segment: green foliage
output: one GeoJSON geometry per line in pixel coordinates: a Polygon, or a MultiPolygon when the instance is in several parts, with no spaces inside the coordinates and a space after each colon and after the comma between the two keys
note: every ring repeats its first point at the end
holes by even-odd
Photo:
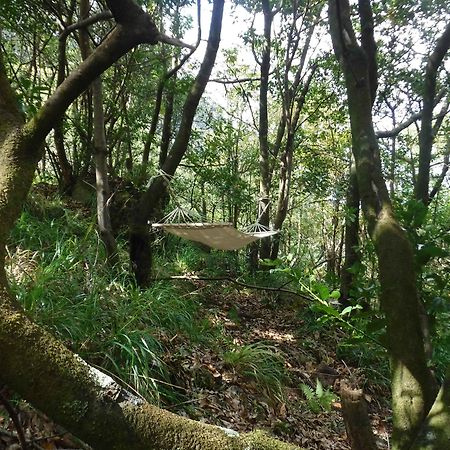
{"type": "Polygon", "coordinates": [[[336,396],[331,390],[323,388],[322,384],[318,378],[316,381],[316,387],[314,390],[308,385],[303,383],[299,386],[301,390],[305,396],[309,409],[313,412],[317,414],[323,411],[330,412],[332,408],[332,404],[336,401],[336,396]]]}
{"type": "Polygon", "coordinates": [[[396,202],[396,208],[401,221],[407,232],[415,253],[416,270],[418,274],[418,286],[420,298],[424,305],[428,314],[433,346],[433,355],[432,362],[436,369],[439,377],[443,377],[450,358],[449,346],[450,338],[450,331],[447,326],[450,313],[450,282],[449,273],[450,267],[448,257],[450,253],[450,240],[448,228],[450,213],[448,206],[435,204],[433,212],[418,200],[412,199],[406,202],[396,202]]]}
{"type": "MultiPolygon", "coordinates": [[[[198,303],[195,296],[183,297],[172,284],[159,283],[144,291],[137,289],[129,280],[126,267],[118,267],[109,274],[99,262],[103,258],[101,245],[92,223],[92,217],[83,217],[55,203],[54,208],[62,208],[56,219],[48,211],[36,217],[25,210],[14,229],[9,252],[14,255],[14,249],[28,248],[33,250],[35,265],[28,270],[28,276],[13,284],[13,288],[19,300],[32,317],[58,337],[70,348],[88,361],[109,371],[130,385],[150,401],[158,403],[175,395],[173,390],[165,387],[170,380],[170,371],[165,361],[167,352],[171,352],[171,339],[179,335],[194,345],[208,339],[212,331],[210,323],[198,316],[198,303]]],[[[46,207],[34,205],[34,211],[44,211],[46,207]]],[[[17,264],[24,266],[28,262],[24,259],[17,264]]],[[[122,259],[127,258],[122,248],[122,259]]]]}
{"type": "Polygon", "coordinates": [[[254,381],[260,386],[264,388],[269,396],[273,396],[279,399],[283,397],[283,385],[287,378],[283,357],[275,347],[262,343],[248,344],[250,345],[237,346],[231,351],[225,352],[223,356],[224,362],[235,370],[242,376],[254,381]]]}

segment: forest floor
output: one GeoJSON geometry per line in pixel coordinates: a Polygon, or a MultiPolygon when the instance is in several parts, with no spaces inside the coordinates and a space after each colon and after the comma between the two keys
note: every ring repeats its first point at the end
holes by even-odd
{"type": "MultiPolygon", "coordinates": [[[[165,405],[167,409],[190,418],[243,432],[257,428],[264,429],[281,439],[294,443],[308,450],[349,450],[338,394],[340,380],[344,378],[364,385],[373,427],[377,437],[377,443],[380,449],[388,448],[386,417],[390,414],[384,399],[388,394],[385,388],[365,380],[362,369],[347,366],[344,362],[336,358],[336,343],[342,336],[341,330],[319,330],[312,332],[304,328],[301,313],[304,303],[288,296],[273,298],[250,291],[209,284],[205,281],[194,281],[192,289],[207,291],[202,310],[210,321],[223,327],[223,335],[238,347],[257,344],[263,342],[282,356],[288,375],[281,392],[277,394],[272,387],[257,382],[254,377],[248,377],[236,368],[236,364],[226,364],[217,349],[199,346],[192,348],[185,347],[184,352],[167,353],[166,360],[173,374],[174,387],[183,392],[185,400],[177,404],[165,405]],[[321,381],[324,391],[328,396],[322,406],[318,397],[307,401],[300,385],[308,385],[314,393],[318,377],[321,381]]],[[[34,449],[54,450],[61,448],[87,448],[47,418],[20,401],[16,408],[23,433],[34,449]]],[[[16,426],[0,407],[0,449],[15,450],[19,449],[16,426]]],[[[183,348],[182,337],[171,337],[170,347],[183,348]]]]}
{"type": "MultiPolygon", "coordinates": [[[[201,263],[195,272],[189,267],[193,262],[175,270],[174,255],[165,258],[173,261],[167,272],[164,264],[159,275],[163,278],[173,272],[192,275],[192,279],[165,281],[182,304],[194,299],[196,316],[187,316],[194,322],[206,322],[205,339],[200,336],[193,337],[169,328],[156,328],[146,322],[136,322],[139,327],[150,326],[163,351],[161,359],[169,374],[165,381],[157,380],[161,406],[175,413],[197,420],[242,432],[263,429],[280,439],[293,443],[307,450],[349,450],[339,397],[339,387],[342,380],[364,389],[373,428],[380,450],[389,448],[389,388],[385,378],[386,367],[378,367],[385,360],[377,358],[363,340],[356,345],[359,357],[342,351],[342,344],[349,341],[350,335],[334,322],[318,321],[321,317],[311,313],[309,301],[292,294],[247,288],[221,280],[198,280],[194,276],[222,272],[218,265],[225,261],[224,253],[200,254],[195,246],[189,248],[201,263]]],[[[82,270],[78,278],[72,276],[71,283],[79,282],[80,294],[96,290],[92,287],[101,279],[85,260],[72,262],[74,249],[92,247],[83,240],[81,247],[76,235],[85,236],[91,215],[90,211],[73,202],[53,203],[54,190],[40,188],[40,196],[31,199],[26,217],[19,225],[15,240],[11,243],[10,276],[24,283],[25,292],[35,289],[39,307],[49,301],[50,310],[59,306],[62,320],[59,326],[66,327],[66,321],[75,312],[75,326],[82,324],[88,330],[93,318],[88,314],[83,323],[83,305],[72,301],[72,290],[64,303],[65,285],[61,288],[61,275],[69,276],[62,251],[60,271],[53,269],[58,260],[51,249],[73,241],[73,247],[66,248],[71,270],[82,270]],[[44,242],[54,277],[49,276],[50,271],[38,269],[45,259],[39,252],[44,242]],[[53,297],[43,299],[38,279],[42,274],[46,292],[53,290],[53,297]],[[58,234],[63,227],[66,234],[58,234]]],[[[42,450],[89,448],[4,387],[0,385],[0,450],[20,450],[19,434],[27,441],[28,448],[42,450]]],[[[115,309],[129,292],[115,283],[100,285],[99,291],[108,297],[104,312],[110,321],[115,309]]],[[[141,300],[152,315],[151,292],[141,300]]],[[[91,329],[92,336],[81,334],[78,339],[96,342],[97,336],[91,329]]],[[[262,279],[270,285],[270,275],[262,272],[262,279]]],[[[53,323],[51,330],[57,330],[59,324],[53,323]]],[[[183,247],[176,241],[177,251],[183,247]]],[[[168,308],[163,298],[162,307],[168,308]]],[[[81,251],[81,259],[87,256],[81,251]]],[[[37,308],[34,312],[40,320],[37,308]]]]}
{"type": "Polygon", "coordinates": [[[204,282],[196,288],[209,289],[208,302],[204,305],[210,316],[210,320],[223,324],[225,333],[237,346],[256,345],[261,342],[272,346],[283,358],[287,373],[281,396],[268,393],[261,384],[225,364],[214,352],[195,352],[189,357],[191,367],[209,372],[215,382],[212,388],[194,387],[191,396],[198,406],[190,410],[189,417],[240,431],[250,431],[256,428],[265,429],[279,438],[296,444],[308,450],[345,450],[349,448],[338,395],[340,380],[345,378],[359,385],[365,385],[366,395],[379,448],[388,448],[386,417],[390,414],[383,399],[389,394],[384,388],[364,380],[363,371],[347,365],[336,358],[336,343],[342,336],[340,330],[331,331],[323,329],[312,332],[304,327],[301,312],[305,307],[304,301],[288,295],[279,296],[238,289],[228,289],[224,286],[214,290],[204,282]],[[308,402],[301,387],[307,384],[315,394],[318,377],[324,390],[322,406],[317,394],[308,402]]]}

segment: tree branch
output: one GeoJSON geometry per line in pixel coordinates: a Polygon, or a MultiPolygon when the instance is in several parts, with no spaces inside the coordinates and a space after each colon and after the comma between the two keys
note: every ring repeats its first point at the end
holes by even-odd
{"type": "MultiPolygon", "coordinates": [[[[136,15],[133,23],[126,22],[126,25],[118,25],[85,61],[81,63],[77,70],[71,73],[50,97],[31,121],[26,124],[26,132],[31,140],[35,143],[36,153],[39,153],[39,147],[56,122],[72,102],[88,87],[90,83],[122,56],[134,47],[141,43],[157,44],[160,36],[159,32],[150,17],[142,12],[142,14],[136,15]]],[[[130,3],[128,0],[123,3],[130,3]]]]}
{"type": "Polygon", "coordinates": [[[257,82],[261,80],[261,78],[259,77],[249,77],[247,78],[235,79],[231,80],[223,79],[211,79],[210,82],[212,82],[226,85],[229,84],[236,84],[248,82],[257,82]]]}
{"type": "Polygon", "coordinates": [[[312,302],[314,299],[310,297],[305,294],[294,291],[280,287],[275,287],[261,286],[245,283],[237,280],[231,277],[224,276],[220,277],[213,277],[191,276],[186,276],[182,275],[180,276],[176,276],[164,277],[151,280],[153,281],[174,280],[197,281],[227,281],[240,286],[251,289],[267,291],[272,292],[278,292],[293,295],[312,302]]]}
{"type": "Polygon", "coordinates": [[[444,32],[437,41],[433,51],[428,58],[424,79],[423,108],[421,127],[419,135],[419,168],[415,193],[416,199],[420,200],[425,204],[429,204],[429,192],[430,168],[432,149],[434,140],[432,123],[433,117],[433,111],[435,103],[437,77],[438,71],[446,54],[450,47],[450,22],[444,32]]]}
{"type": "Polygon", "coordinates": [[[106,10],[95,14],[68,26],[61,32],[59,36],[59,40],[62,41],[66,39],[70,33],[79,29],[87,27],[100,21],[111,19],[113,18],[111,11],[106,10]]]}
{"type": "MultiPolygon", "coordinates": [[[[391,138],[397,136],[402,131],[407,128],[415,122],[422,119],[423,114],[423,110],[418,112],[411,115],[408,119],[401,123],[396,127],[390,130],[382,131],[376,131],[376,137],[380,139],[385,138],[391,138]]],[[[433,120],[439,120],[443,119],[448,112],[448,110],[442,110],[438,114],[433,117],[433,120]]]]}
{"type": "Polygon", "coordinates": [[[160,33],[158,38],[159,42],[164,43],[183,48],[187,48],[193,51],[196,50],[197,46],[185,43],[179,39],[174,37],[171,37],[167,35],[163,34],[160,33]]]}
{"type": "Polygon", "coordinates": [[[23,428],[21,424],[17,413],[6,397],[0,388],[0,403],[2,403],[10,418],[14,424],[17,432],[17,436],[21,446],[23,450],[27,450],[28,446],[27,445],[23,428]]]}

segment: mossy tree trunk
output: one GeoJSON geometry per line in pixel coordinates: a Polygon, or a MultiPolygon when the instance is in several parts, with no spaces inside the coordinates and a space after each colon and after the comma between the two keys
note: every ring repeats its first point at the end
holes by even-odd
{"type": "Polygon", "coordinates": [[[359,0],[359,7],[362,35],[359,46],[350,18],[350,7],[347,0],[329,0],[330,30],[336,55],[340,62],[345,77],[352,136],[352,143],[362,207],[368,226],[369,233],[374,243],[378,259],[380,284],[381,288],[380,303],[387,320],[387,333],[391,365],[393,422],[393,449],[398,450],[409,450],[436,397],[436,383],[428,367],[424,351],[412,248],[404,231],[395,217],[382,172],[378,145],[373,126],[371,109],[376,81],[376,70],[373,34],[373,23],[369,0],[359,0]]]}

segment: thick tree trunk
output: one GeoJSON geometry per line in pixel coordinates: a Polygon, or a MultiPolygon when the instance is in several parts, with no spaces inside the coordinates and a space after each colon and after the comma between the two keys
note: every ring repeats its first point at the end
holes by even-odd
{"type": "Polygon", "coordinates": [[[436,396],[436,383],[427,365],[423,344],[423,336],[420,323],[419,307],[413,253],[405,233],[394,216],[388,192],[383,177],[377,141],[373,127],[371,107],[372,101],[367,60],[369,56],[358,44],[350,20],[350,8],[347,0],[329,0],[329,7],[330,28],[335,52],[342,65],[345,76],[352,135],[352,142],[362,206],[368,225],[369,233],[374,243],[378,259],[381,291],[380,303],[387,320],[387,333],[391,362],[393,420],[393,449],[398,450],[409,449],[436,396]]]}
{"type": "MultiPolygon", "coordinates": [[[[174,143],[161,168],[162,172],[169,177],[173,176],[188,148],[193,122],[198,105],[210,76],[216,57],[220,41],[224,0],[215,0],[212,15],[207,49],[203,61],[196,78],[193,83],[184,104],[181,122],[174,143]]],[[[142,196],[134,212],[131,220],[129,237],[131,266],[134,272],[137,284],[141,287],[147,287],[150,283],[152,259],[151,248],[151,239],[148,222],[153,218],[161,203],[163,197],[167,190],[166,186],[167,180],[165,176],[157,176],[152,179],[146,191],[142,196]]]]}

